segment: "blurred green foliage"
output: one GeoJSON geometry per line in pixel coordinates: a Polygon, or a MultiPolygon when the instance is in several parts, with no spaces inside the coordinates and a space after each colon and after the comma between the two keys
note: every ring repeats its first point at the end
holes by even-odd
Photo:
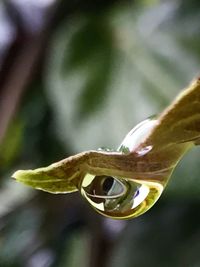
{"type": "Polygon", "coordinates": [[[199,229],[200,218],[198,212],[200,205],[199,159],[200,151],[198,147],[185,157],[175,171],[167,189],[156,206],[144,216],[125,223],[104,219],[92,210],[76,195],[52,195],[42,192],[37,192],[22,185],[17,185],[10,178],[11,173],[17,169],[33,168],[46,165],[78,152],[103,146],[113,148],[117,147],[127,132],[137,123],[153,114],[157,114],[174,98],[181,88],[185,86],[199,73],[200,59],[200,10],[199,1],[178,0],[174,1],[109,1],[109,5],[103,1],[85,2],[77,1],[78,6],[60,1],[57,8],[56,18],[49,37],[47,46],[41,56],[42,65],[38,64],[39,73],[33,76],[16,114],[1,145],[0,188],[0,267],[29,267],[104,266],[115,267],[122,266],[131,267],[156,266],[193,267],[200,266],[199,245],[200,236],[199,229]],[[99,253],[103,265],[92,265],[92,257],[99,253]],[[102,247],[101,241],[112,245],[102,247]],[[96,240],[97,248],[93,245],[92,237],[96,240]],[[93,253],[93,249],[100,251],[93,253]],[[107,248],[107,254],[103,250],[107,248]]]}

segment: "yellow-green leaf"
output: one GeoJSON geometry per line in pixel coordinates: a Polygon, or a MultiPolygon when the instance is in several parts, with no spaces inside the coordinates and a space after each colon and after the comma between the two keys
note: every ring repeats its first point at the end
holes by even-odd
{"type": "Polygon", "coordinates": [[[131,153],[125,154],[118,152],[88,151],[67,158],[51,165],[45,168],[41,168],[34,170],[17,171],[12,175],[16,180],[32,187],[53,193],[65,193],[75,191],[78,187],[84,176],[88,173],[95,175],[105,175],[123,178],[123,177],[140,180],[152,181],[152,177],[156,180],[163,184],[167,183],[166,179],[173,170],[176,165],[181,158],[200,138],[200,81],[198,78],[173,101],[161,114],[158,118],[157,124],[149,134],[145,141],[141,143],[131,153]],[[143,153],[148,146],[148,153],[143,153]]]}

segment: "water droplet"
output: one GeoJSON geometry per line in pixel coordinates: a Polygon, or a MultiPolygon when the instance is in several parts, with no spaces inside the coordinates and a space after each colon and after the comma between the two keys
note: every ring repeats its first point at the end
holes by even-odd
{"type": "Polygon", "coordinates": [[[141,181],[139,182],[135,180],[121,179],[111,177],[101,176],[96,176],[87,174],[83,180],[81,187],[81,193],[96,210],[102,214],[109,217],[117,219],[126,219],[130,218],[135,217],[147,211],[157,200],[161,194],[163,189],[163,187],[160,183],[141,181]]]}
{"type": "MultiPolygon", "coordinates": [[[[147,181],[139,179],[137,181],[137,177],[133,177],[133,179],[122,178],[106,176],[95,176],[88,173],[83,179],[80,188],[81,193],[91,205],[94,208],[100,213],[108,217],[119,219],[126,219],[135,217],[140,215],[147,211],[159,198],[163,190],[163,185],[152,178],[153,179],[147,181]]],[[[150,120],[145,120],[134,128],[128,133],[120,146],[117,150],[123,153],[128,153],[136,149],[139,144],[145,139],[157,122],[154,118],[150,120]]],[[[137,152],[138,156],[142,156],[152,150],[152,146],[148,146],[137,152]]]]}
{"type": "MultiPolygon", "coordinates": [[[[125,137],[121,145],[119,146],[118,150],[123,152],[124,153],[128,153],[136,149],[138,145],[144,141],[151,131],[156,125],[157,124],[157,120],[155,119],[148,119],[143,121],[134,127],[125,137]]],[[[143,155],[149,152],[152,148],[152,146],[149,146],[137,152],[138,154],[143,155]]]]}

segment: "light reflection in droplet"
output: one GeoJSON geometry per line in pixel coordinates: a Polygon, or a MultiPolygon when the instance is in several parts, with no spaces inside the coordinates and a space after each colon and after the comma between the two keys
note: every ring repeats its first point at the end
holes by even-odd
{"type": "MultiPolygon", "coordinates": [[[[163,185],[153,178],[147,181],[145,179],[137,179],[137,177],[133,177],[132,179],[106,176],[95,176],[88,173],[85,176],[81,184],[80,189],[82,194],[92,206],[94,208],[100,213],[108,217],[116,219],[126,219],[135,217],[141,215],[154,205],[160,196],[163,190],[163,185]]],[[[144,155],[152,150],[152,146],[145,147],[140,150],[136,149],[141,142],[143,142],[153,128],[158,122],[154,119],[152,120],[146,120],[138,125],[129,132],[120,146],[119,145],[118,151],[125,153],[129,153],[135,149],[139,157],[144,155]]],[[[165,180],[167,180],[167,176],[165,180]]]]}

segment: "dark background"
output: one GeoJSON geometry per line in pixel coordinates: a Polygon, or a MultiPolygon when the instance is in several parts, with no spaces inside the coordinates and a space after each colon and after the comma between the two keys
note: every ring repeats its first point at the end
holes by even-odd
{"type": "Polygon", "coordinates": [[[157,114],[195,77],[200,73],[200,1],[176,0],[172,1],[140,0],[141,1],[93,0],[58,1],[50,0],[8,0],[0,2],[0,197],[0,267],[137,267],[196,267],[200,266],[200,148],[195,148],[183,159],[173,174],[169,184],[157,204],[148,212],[142,216],[128,221],[117,221],[104,218],[98,214],[76,193],[65,195],[54,195],[34,190],[16,182],[10,178],[15,170],[44,166],[78,152],[103,147],[116,148],[130,129],[137,123],[153,114],[157,114]]]}

